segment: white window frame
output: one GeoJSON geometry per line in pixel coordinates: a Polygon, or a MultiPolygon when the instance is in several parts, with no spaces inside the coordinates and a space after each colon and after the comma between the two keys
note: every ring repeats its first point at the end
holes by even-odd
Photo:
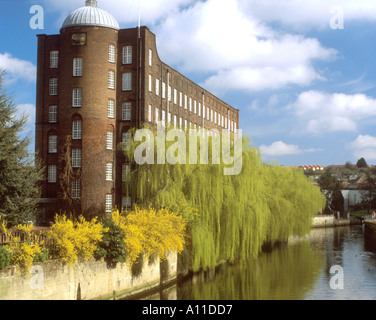
{"type": "Polygon", "coordinates": [[[162,82],[162,98],[165,99],[166,97],[166,83],[164,82],[162,82]]]}
{"type": "Polygon", "coordinates": [[[57,166],[55,165],[48,165],[48,183],[56,183],[57,181],[57,166]]]}
{"type": "Polygon", "coordinates": [[[132,73],[123,73],[122,76],[122,90],[125,91],[131,91],[132,89],[132,73]]]}
{"type": "Polygon", "coordinates": [[[82,121],[80,120],[74,120],[72,123],[72,139],[74,140],[78,140],[82,139],[82,121]]]}
{"type": "Polygon", "coordinates": [[[122,148],[124,152],[127,147],[131,139],[131,133],[129,132],[123,132],[122,137],[122,148]]]}
{"type": "Polygon", "coordinates": [[[132,107],[132,103],[130,102],[124,102],[122,105],[122,120],[127,121],[131,121],[132,107]]]}
{"type": "Polygon", "coordinates": [[[152,75],[149,75],[149,92],[152,92],[152,75]]]}
{"type": "Polygon", "coordinates": [[[72,182],[72,186],[71,195],[72,199],[79,199],[81,196],[81,185],[80,180],[73,180],[72,182]]]}
{"type": "Polygon", "coordinates": [[[55,50],[51,50],[53,51],[50,51],[50,67],[51,69],[55,69],[58,68],[59,64],[59,51],[55,50]]]}
{"type": "Polygon", "coordinates": [[[114,91],[115,87],[115,71],[113,70],[109,70],[108,73],[108,89],[113,89],[114,91]]]}
{"type": "Polygon", "coordinates": [[[107,162],[106,165],[106,181],[113,181],[113,163],[111,162],[107,162]]]}
{"type": "Polygon", "coordinates": [[[72,94],[72,107],[82,107],[82,88],[74,88],[72,94]]]}
{"type": "Polygon", "coordinates": [[[188,99],[187,95],[184,95],[184,108],[187,109],[188,107],[188,99]]]}
{"type": "Polygon", "coordinates": [[[49,108],[49,123],[57,123],[57,105],[50,105],[49,108]]]}
{"type": "Polygon", "coordinates": [[[159,96],[160,94],[160,80],[158,79],[156,79],[155,90],[156,95],[159,96]]]}
{"type": "Polygon", "coordinates": [[[152,49],[149,49],[149,65],[151,68],[152,64],[152,58],[153,54],[152,49]]]}
{"type": "Polygon", "coordinates": [[[183,96],[182,92],[179,92],[179,106],[182,107],[183,105],[183,96]]]}
{"type": "Polygon", "coordinates": [[[73,75],[74,77],[78,77],[82,76],[83,72],[83,58],[74,58],[73,61],[73,75]]]}
{"type": "Polygon", "coordinates": [[[49,95],[52,96],[57,96],[58,94],[58,78],[50,78],[49,81],[49,95]]]}
{"type": "Polygon", "coordinates": [[[149,103],[148,108],[148,121],[151,122],[152,122],[152,107],[149,103]]]}
{"type": "Polygon", "coordinates": [[[57,135],[49,135],[48,140],[49,138],[48,145],[48,153],[52,154],[53,153],[57,153],[57,135]]]}
{"type": "Polygon", "coordinates": [[[113,144],[114,132],[112,130],[108,130],[106,134],[106,150],[113,150],[113,144]]]}
{"type": "Polygon", "coordinates": [[[177,91],[178,90],[174,89],[174,103],[176,106],[177,102],[177,91]]]}
{"type": "Polygon", "coordinates": [[[156,106],[155,111],[155,123],[158,124],[159,122],[159,110],[156,106]]]}
{"type": "Polygon", "coordinates": [[[107,114],[108,118],[114,118],[115,116],[115,100],[113,99],[108,99],[108,103],[107,114]]]}
{"type": "Polygon", "coordinates": [[[114,44],[109,44],[109,53],[108,62],[113,63],[115,63],[116,59],[116,48],[114,44]]]}
{"type": "Polygon", "coordinates": [[[75,168],[81,168],[82,164],[82,150],[78,148],[74,148],[73,150],[72,148],[72,167],[75,168]]]}
{"type": "Polygon", "coordinates": [[[126,65],[128,64],[132,64],[132,52],[133,50],[131,45],[126,45],[128,46],[123,46],[123,52],[122,63],[126,65]]]}

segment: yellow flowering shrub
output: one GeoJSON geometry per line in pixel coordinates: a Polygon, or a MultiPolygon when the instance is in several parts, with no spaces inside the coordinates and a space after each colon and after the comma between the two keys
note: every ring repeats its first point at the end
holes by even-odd
{"type": "Polygon", "coordinates": [[[55,222],[47,233],[47,239],[54,239],[55,243],[55,258],[60,259],[64,262],[68,263],[72,265],[79,259],[86,260],[84,261],[90,260],[93,256],[98,244],[101,240],[103,234],[106,230],[101,223],[98,223],[96,217],[90,221],[86,221],[81,215],[75,223],[63,215],[56,215],[55,222]]]}
{"type": "Polygon", "coordinates": [[[112,212],[112,218],[116,225],[121,227],[125,234],[124,242],[128,253],[128,262],[131,266],[136,261],[140,254],[144,254],[148,258],[153,255],[158,255],[160,259],[164,259],[167,253],[171,251],[180,253],[183,249],[185,241],[185,234],[187,226],[186,220],[175,212],[165,208],[158,210],[152,208],[146,209],[137,208],[124,216],[118,211],[112,212]]]}
{"type": "Polygon", "coordinates": [[[11,242],[7,247],[7,248],[11,255],[11,264],[17,266],[21,271],[26,272],[30,269],[33,263],[35,256],[41,253],[41,245],[36,241],[32,241],[32,237],[31,232],[33,228],[33,223],[28,225],[19,225],[14,228],[18,231],[23,234],[22,238],[18,236],[13,238],[11,242]]]}

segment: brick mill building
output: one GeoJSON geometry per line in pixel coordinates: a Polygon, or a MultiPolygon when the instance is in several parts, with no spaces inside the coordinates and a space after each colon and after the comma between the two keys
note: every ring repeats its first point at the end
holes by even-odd
{"type": "Polygon", "coordinates": [[[130,169],[130,164],[126,163],[122,150],[116,146],[125,145],[130,138],[129,129],[142,127],[143,123],[168,123],[182,129],[203,127],[207,128],[228,129],[236,133],[239,122],[239,111],[225,103],[161,61],[158,56],[155,35],[146,27],[122,29],[112,15],[97,7],[97,0],[87,0],[85,6],[74,11],[67,17],[58,35],[38,35],[37,88],[36,115],[36,153],[46,167],[46,178],[42,183],[42,195],[40,201],[42,223],[51,219],[61,208],[61,198],[68,199],[77,211],[87,216],[103,215],[114,207],[130,206],[132,200],[124,194],[122,186],[130,169]]]}

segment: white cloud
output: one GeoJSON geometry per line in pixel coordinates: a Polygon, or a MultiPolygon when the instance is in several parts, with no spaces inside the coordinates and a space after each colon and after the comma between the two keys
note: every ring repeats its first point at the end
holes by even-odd
{"type": "Polygon", "coordinates": [[[31,82],[36,82],[36,67],[31,62],[19,59],[14,57],[8,53],[3,53],[5,54],[0,53],[0,69],[4,69],[7,73],[8,79],[10,81],[14,81],[22,79],[31,82]]]}
{"type": "Polygon", "coordinates": [[[358,137],[352,142],[348,144],[348,149],[352,150],[354,157],[358,159],[362,157],[363,157],[367,160],[376,160],[376,137],[375,137],[368,135],[358,135],[358,137]]]}
{"type": "Polygon", "coordinates": [[[328,93],[312,90],[301,93],[295,101],[288,106],[288,110],[292,111],[294,115],[299,121],[298,121],[304,129],[309,132],[318,134],[327,132],[348,131],[354,131],[358,129],[360,121],[369,121],[376,121],[376,99],[367,96],[363,94],[357,94],[351,95],[340,93],[328,93]]]}
{"type": "Polygon", "coordinates": [[[335,15],[343,13],[344,23],[344,29],[348,22],[357,21],[376,21],[376,8],[374,0],[360,0],[356,1],[350,0],[287,0],[283,1],[279,0],[240,0],[243,10],[265,21],[272,22],[278,22],[289,27],[299,30],[310,28],[329,29],[331,19],[336,19],[335,15]]]}
{"type": "Polygon", "coordinates": [[[209,0],[196,4],[188,9],[170,16],[156,27],[156,31],[160,55],[166,63],[178,66],[179,70],[186,72],[196,71],[210,73],[202,85],[215,93],[231,90],[257,91],[267,89],[279,89],[289,84],[306,86],[317,80],[325,79],[313,65],[315,61],[327,61],[336,57],[336,50],[323,47],[317,39],[275,31],[263,22],[252,16],[244,13],[239,5],[239,0],[209,0]]]}
{"type": "Polygon", "coordinates": [[[321,151],[320,149],[316,149],[312,148],[308,149],[301,149],[299,146],[291,144],[287,144],[282,141],[276,141],[271,144],[270,146],[262,145],[259,148],[261,152],[262,155],[271,156],[295,155],[312,152],[321,151]]]}

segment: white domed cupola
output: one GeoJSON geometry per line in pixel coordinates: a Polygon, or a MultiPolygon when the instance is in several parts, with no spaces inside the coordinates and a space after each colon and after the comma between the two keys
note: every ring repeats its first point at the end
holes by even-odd
{"type": "Polygon", "coordinates": [[[112,15],[106,11],[97,7],[97,0],[86,0],[85,6],[75,10],[66,18],[60,31],[66,28],[74,26],[93,26],[109,28],[119,30],[120,28],[118,23],[112,15]]]}

